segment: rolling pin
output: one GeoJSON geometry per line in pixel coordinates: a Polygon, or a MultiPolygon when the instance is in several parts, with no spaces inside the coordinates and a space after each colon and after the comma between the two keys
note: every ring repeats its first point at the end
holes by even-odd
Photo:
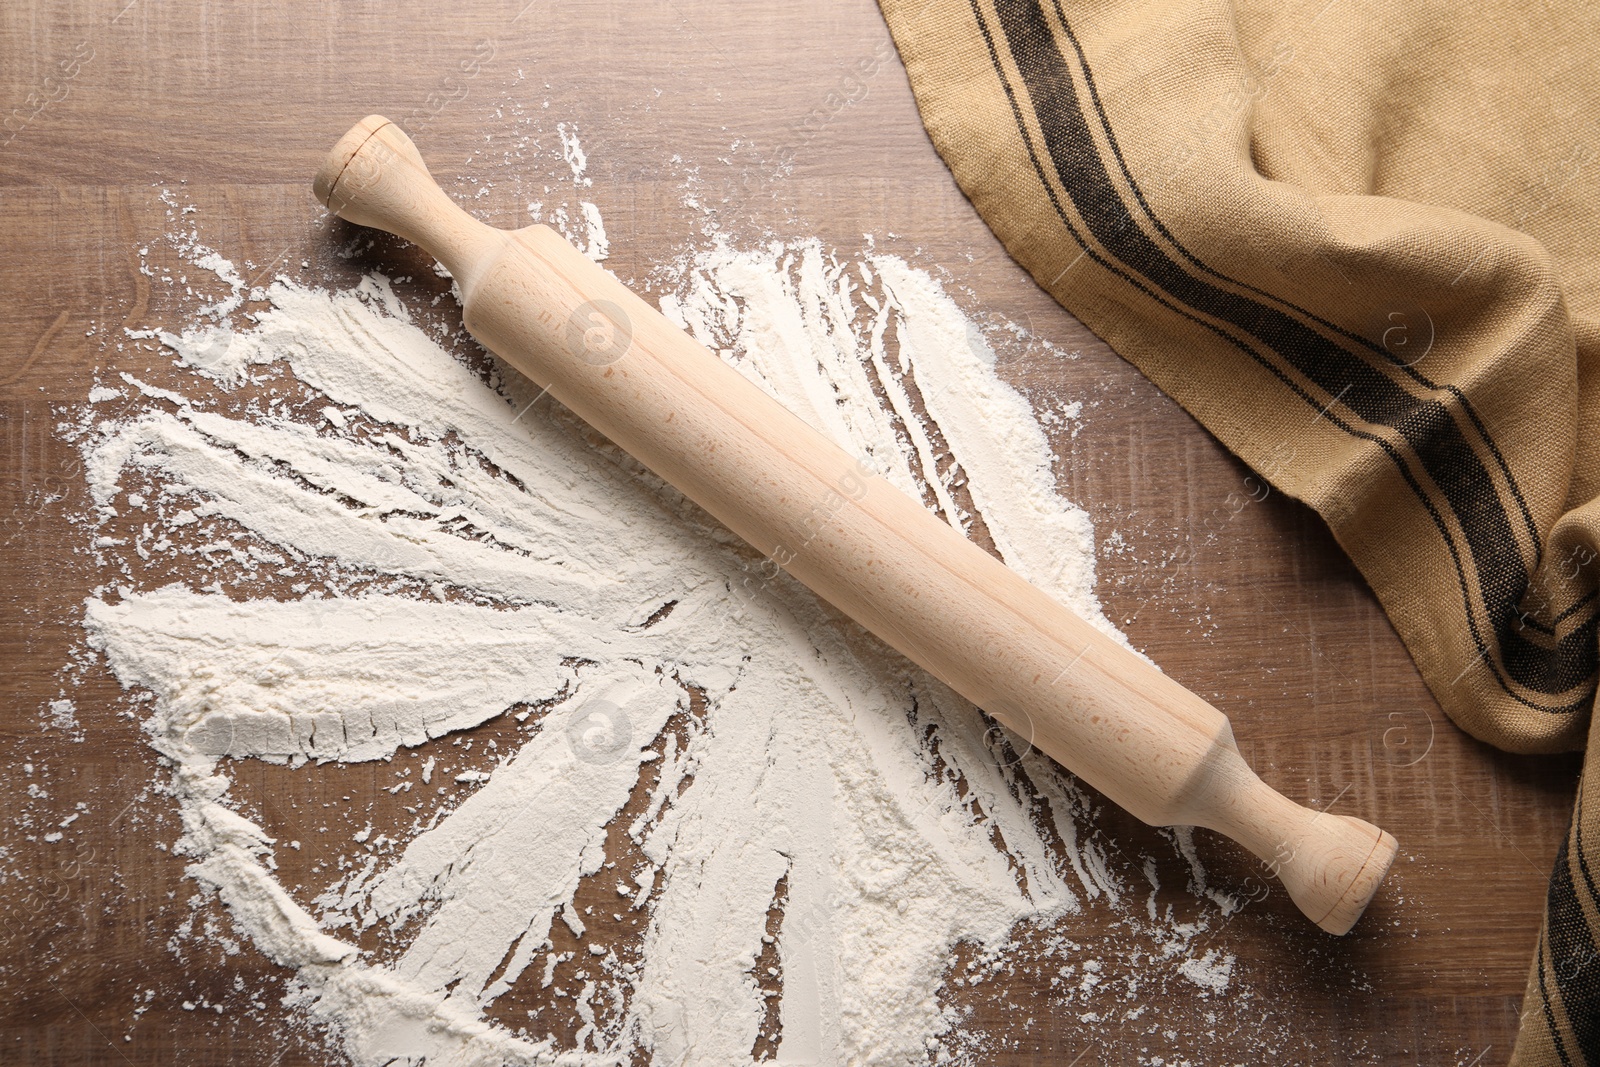
{"type": "Polygon", "coordinates": [[[1255,854],[1305,915],[1330,934],[1346,933],[1366,907],[1398,851],[1393,837],[1363,820],[1302,807],[1270,788],[1245,764],[1225,715],[1043,593],[792,414],[543,224],[507,232],[471,218],[438,187],[409,137],[391,121],[372,115],[340,138],[313,181],[316,198],[348,222],[389,231],[423,247],[450,271],[460,288],[465,326],[475,338],[760,551],[775,576],[779,567],[1138,818],[1151,825],[1198,825],[1226,834],[1255,854]]]}

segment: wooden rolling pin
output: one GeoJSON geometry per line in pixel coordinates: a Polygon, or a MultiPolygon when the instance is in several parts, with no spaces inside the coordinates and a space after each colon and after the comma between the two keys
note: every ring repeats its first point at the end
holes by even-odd
{"type": "Polygon", "coordinates": [[[1243,762],[1226,716],[1038,590],[781,406],[544,225],[506,232],[474,220],[439,189],[407,134],[381,116],[361,121],[336,144],[313,182],[317,199],[351,223],[388,230],[425,248],[451,272],[461,289],[465,325],[478,340],[710,513],[791,575],[1143,821],[1155,825],[1200,825],[1234,838],[1261,859],[1305,914],[1327,932],[1344,934],[1362,913],[1397,853],[1393,837],[1365,821],[1301,807],[1270,788],[1243,762]]]}

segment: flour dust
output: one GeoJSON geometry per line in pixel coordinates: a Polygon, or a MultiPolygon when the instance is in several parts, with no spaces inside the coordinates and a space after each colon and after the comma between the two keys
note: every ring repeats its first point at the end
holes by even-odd
{"type": "MultiPolygon", "coordinates": [[[[1093,840],[1078,786],[922,671],[893,654],[787,578],[750,584],[760,558],[517,376],[472,370],[421,328],[381,275],[334,293],[281,278],[250,294],[221,254],[189,247],[230,289],[179,332],[134,333],[134,343],[174,356],[186,388],[159,388],[128,374],[96,386],[80,428],[105,583],[85,607],[88,635],[125,687],[153,696],[142,708],[148,741],[169,761],[190,875],[223,902],[249,946],[294,972],[292,1005],[327,1026],[353,1064],[744,1063],[757,1054],[795,1063],[908,1064],[963,1057],[959,1015],[942,1002],[959,944],[998,969],[1021,922],[1047,923],[1096,906],[1143,914],[1124,871],[1093,840]],[[283,841],[239,810],[230,770],[242,760],[270,761],[312,776],[327,762],[394,761],[394,793],[439,789],[435,768],[466,731],[514,717],[518,732],[487,768],[456,775],[472,792],[401,833],[356,832],[357,859],[316,897],[292,891],[275,874],[283,841]],[[548,987],[559,972],[573,987],[562,1028],[492,1019],[498,1002],[519,988],[548,987]],[[638,916],[636,937],[577,902],[580,884],[613,881],[615,920],[638,916]],[[226,321],[246,294],[260,306],[245,329],[226,321]],[[115,397],[124,413],[105,420],[95,410],[115,397]]],[[[928,272],[891,254],[834,255],[814,239],[741,248],[726,238],[689,254],[657,278],[663,312],[802,417],[965,532],[986,535],[1006,562],[1120,641],[1094,596],[1094,533],[1086,514],[1057,491],[1050,446],[1027,400],[999,377],[988,338],[928,272]]],[[[1192,952],[1197,925],[1157,917],[1152,890],[1146,952],[1206,995],[1227,991],[1234,958],[1216,946],[1192,952]]],[[[602,259],[605,231],[588,204],[579,238],[602,259]]],[[[1080,959],[1061,968],[1091,991],[1098,962],[1080,959]]],[[[561,130],[576,187],[585,181],[582,148],[561,130]]],[[[1241,903],[1211,891],[1212,914],[1227,915],[1241,903]]]]}

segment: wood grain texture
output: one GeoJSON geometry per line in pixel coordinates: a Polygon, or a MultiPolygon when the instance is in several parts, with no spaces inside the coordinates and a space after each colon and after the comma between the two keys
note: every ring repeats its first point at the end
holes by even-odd
{"type": "MultiPolygon", "coordinates": [[[[1351,937],[1335,941],[1308,927],[1279,892],[1205,935],[1237,956],[1235,994],[1204,1000],[1169,986],[1105,909],[1021,936],[1035,951],[1002,978],[951,991],[989,1041],[976,1062],[1118,1064],[1158,1054],[1176,1063],[1306,1062],[1492,1063],[1508,1053],[1550,863],[1568,820],[1577,761],[1506,757],[1466,738],[1443,717],[1372,598],[1314,515],[1257,483],[1198,426],[1054,304],[1011,262],[963,199],[927,141],[875,7],[851,0],[773,10],[688,0],[658,5],[456,3],[445,18],[364,5],[14,3],[0,10],[0,210],[6,254],[0,258],[0,423],[6,459],[0,494],[3,587],[4,795],[0,1063],[327,1063],[320,1036],[288,1027],[271,1007],[285,977],[245,947],[230,956],[208,939],[172,939],[192,916],[182,860],[163,850],[179,834],[172,805],[150,788],[161,773],[113,679],[82,654],[81,601],[102,578],[70,518],[86,505],[76,454],[55,432],[62,405],[80,405],[96,375],[162,373],[160,362],[115,348],[122,327],[177,326],[181,291],[140,273],[139,253],[182,222],[261,278],[279,271],[329,285],[349,284],[366,269],[414,267],[408,297],[440,292],[425,259],[396,242],[367,247],[313,204],[307,182],[331,142],[359,115],[379,111],[423,129],[441,183],[488,221],[519,226],[542,185],[566,172],[554,145],[557,120],[579,124],[619,278],[638,284],[709,230],[819,236],[825,245],[852,250],[871,232],[882,249],[935,265],[968,311],[1020,323],[1073,354],[1067,359],[1019,344],[1001,351],[1002,373],[1037,401],[1083,400],[1083,418],[1051,429],[1064,491],[1091,511],[1102,545],[1100,593],[1109,615],[1173,677],[1228,714],[1249,764],[1291,799],[1383,824],[1404,846],[1386,888],[1351,937]],[[1144,975],[1143,994],[1061,1009],[1053,999],[1062,961],[1041,949],[1051,936],[1068,937],[1109,976],[1144,975]],[[51,726],[42,706],[70,685],[83,739],[51,726]],[[75,836],[52,849],[28,840],[86,804],[75,836]],[[198,210],[175,220],[161,190],[198,210]],[[534,130],[542,150],[510,151],[534,130]]],[[[304,853],[279,852],[284,882],[318,891],[333,875],[316,869],[318,825],[399,822],[384,765],[329,766],[312,775],[242,763],[234,790],[249,813],[308,840],[304,853]]],[[[1109,854],[1172,854],[1152,830],[1107,809],[1095,843],[1109,854]]],[[[1196,838],[1215,886],[1244,885],[1256,862],[1219,837],[1196,838]]],[[[1162,864],[1159,906],[1193,910],[1185,864],[1162,864]]],[[[197,923],[227,919],[209,903],[197,923]]]]}

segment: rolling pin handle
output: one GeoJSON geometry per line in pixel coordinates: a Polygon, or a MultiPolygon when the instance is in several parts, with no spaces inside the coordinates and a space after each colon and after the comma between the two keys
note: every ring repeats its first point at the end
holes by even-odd
{"type": "Polygon", "coordinates": [[[504,233],[477,220],[459,207],[438,185],[409,136],[389,119],[374,115],[361,120],[337,142],[314,177],[313,190],[318,200],[340,217],[355,224],[390,232],[428,251],[450,271],[465,292],[472,284],[475,265],[487,261],[486,250],[505,244],[504,233]]]}
{"type": "Polygon", "coordinates": [[[1206,774],[1186,806],[1186,818],[1195,824],[1221,833],[1242,844],[1261,861],[1267,873],[1279,879],[1299,909],[1324,931],[1340,936],[1350,930],[1375,895],[1397,853],[1397,842],[1389,833],[1361,819],[1303,806],[1272,789],[1249,767],[1229,737],[1220,740],[1212,754],[1206,774]]]}

